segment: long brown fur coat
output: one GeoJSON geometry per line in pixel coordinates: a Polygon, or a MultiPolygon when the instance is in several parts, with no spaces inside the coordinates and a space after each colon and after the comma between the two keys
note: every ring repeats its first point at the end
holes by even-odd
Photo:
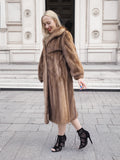
{"type": "Polygon", "coordinates": [[[49,123],[49,120],[55,123],[60,124],[66,124],[77,118],[78,114],[76,110],[74,95],[73,90],[73,83],[72,76],[76,80],[83,78],[84,72],[81,62],[79,60],[73,41],[72,37],[69,31],[62,27],[60,27],[51,34],[50,34],[48,38],[43,40],[43,50],[41,55],[39,64],[38,69],[38,76],[40,81],[45,83],[44,84],[44,89],[45,111],[45,123],[49,123]]]}

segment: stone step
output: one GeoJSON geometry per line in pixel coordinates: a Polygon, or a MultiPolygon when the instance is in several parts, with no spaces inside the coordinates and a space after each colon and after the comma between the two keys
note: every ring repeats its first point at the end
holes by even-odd
{"type": "MultiPolygon", "coordinates": [[[[0,64],[0,88],[37,88],[35,89],[43,88],[43,84],[39,82],[38,77],[38,65],[30,64],[32,65],[14,64],[0,64]]],[[[118,65],[83,65],[85,73],[85,74],[84,78],[88,89],[120,89],[120,66],[118,65]]],[[[79,89],[79,87],[77,81],[74,80],[73,86],[74,84],[74,89],[79,89]]]]}
{"type": "MultiPolygon", "coordinates": [[[[38,79],[38,75],[36,73],[35,75],[31,74],[26,74],[24,75],[20,74],[22,75],[18,74],[19,75],[13,74],[6,74],[8,75],[3,74],[5,75],[0,75],[0,79],[17,79],[15,78],[22,79],[38,79]]],[[[118,74],[110,76],[106,74],[98,75],[93,74],[95,75],[87,75],[89,74],[85,73],[84,78],[87,79],[97,79],[101,80],[106,79],[112,79],[110,80],[119,79],[120,81],[120,72],[118,76],[116,75],[118,74]]],[[[92,72],[90,73],[92,74],[92,72]]]]}
{"type": "MultiPolygon", "coordinates": [[[[86,69],[84,70],[85,72],[85,77],[90,77],[88,78],[93,77],[99,77],[103,76],[107,78],[108,77],[114,78],[113,77],[113,76],[116,77],[120,77],[120,70],[116,70],[112,71],[114,70],[109,71],[111,70],[107,71],[103,70],[104,71],[94,70],[95,71],[86,69]]],[[[6,77],[10,76],[8,77],[12,76],[10,77],[15,76],[22,76],[20,77],[24,76],[23,77],[27,75],[29,76],[33,75],[34,76],[38,76],[38,71],[36,70],[25,70],[27,71],[23,70],[24,71],[20,70],[1,70],[0,68],[0,77],[6,77]]]]}
{"type": "MultiPolygon", "coordinates": [[[[6,70],[10,71],[14,70],[13,71],[17,70],[15,71],[19,70],[22,71],[28,70],[26,71],[30,70],[37,71],[38,69],[38,64],[25,64],[27,65],[23,64],[0,64],[0,71],[8,71],[6,70]]],[[[120,71],[120,65],[114,65],[110,64],[109,66],[109,64],[105,65],[94,65],[96,64],[92,65],[88,65],[84,64],[83,65],[84,70],[91,71],[97,71],[95,70],[100,71],[120,71]]]]}
{"type": "Polygon", "coordinates": [[[43,89],[43,83],[19,83],[15,82],[17,83],[4,83],[0,84],[0,88],[3,89],[9,89],[13,88],[24,89],[43,89]]]}
{"type": "MultiPolygon", "coordinates": [[[[43,83],[29,83],[31,82],[24,83],[26,82],[21,83],[15,82],[17,83],[13,82],[15,83],[11,82],[6,83],[2,82],[4,83],[0,83],[0,88],[3,89],[19,88],[23,89],[27,88],[25,89],[43,89],[43,83]]],[[[87,89],[113,89],[120,90],[120,83],[112,83],[108,82],[110,83],[106,82],[102,83],[101,82],[97,83],[93,81],[92,82],[86,83],[87,87],[87,89]]],[[[74,89],[79,89],[79,87],[77,83],[74,83],[74,89]]]]}
{"type": "MultiPolygon", "coordinates": [[[[18,84],[23,83],[38,83],[39,84],[40,83],[38,79],[37,78],[35,79],[0,79],[0,83],[20,83],[18,84]]],[[[114,84],[113,81],[112,81],[108,79],[99,80],[97,79],[85,79],[85,81],[87,84],[92,83],[110,83],[114,84]]],[[[119,80],[115,80],[115,83],[119,84],[120,82],[119,80]]],[[[72,82],[77,83],[77,81],[75,80],[72,82]]]]}

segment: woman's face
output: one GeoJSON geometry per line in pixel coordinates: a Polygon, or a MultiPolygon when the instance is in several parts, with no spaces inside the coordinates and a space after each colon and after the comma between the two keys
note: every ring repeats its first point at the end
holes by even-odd
{"type": "Polygon", "coordinates": [[[48,33],[52,33],[57,27],[55,22],[52,18],[48,16],[44,16],[42,20],[44,28],[48,33]]]}

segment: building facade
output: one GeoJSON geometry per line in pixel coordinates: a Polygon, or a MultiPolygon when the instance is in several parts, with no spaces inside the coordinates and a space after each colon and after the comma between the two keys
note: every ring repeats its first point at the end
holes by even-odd
{"type": "Polygon", "coordinates": [[[63,12],[65,13],[64,17],[67,17],[67,14],[70,13],[69,9],[73,6],[72,15],[74,24],[74,28],[72,31],[73,37],[74,35],[74,40],[79,57],[82,63],[89,64],[120,64],[120,0],[73,0],[75,1],[67,0],[22,0],[0,0],[0,63],[5,63],[9,64],[18,63],[26,63],[24,64],[38,63],[40,55],[42,48],[42,40],[41,21],[41,17],[46,9],[52,8],[57,9],[54,7],[61,5],[56,5],[56,3],[64,4],[64,8],[62,5],[61,13],[63,12]],[[71,2],[74,4],[71,6],[67,5],[71,2]]]}

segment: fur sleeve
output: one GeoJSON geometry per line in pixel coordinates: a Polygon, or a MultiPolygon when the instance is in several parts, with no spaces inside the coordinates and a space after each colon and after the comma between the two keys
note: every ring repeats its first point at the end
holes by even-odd
{"type": "Polygon", "coordinates": [[[75,45],[74,45],[72,36],[70,32],[69,31],[65,31],[65,32],[62,39],[62,48],[65,59],[70,69],[71,76],[74,77],[75,80],[77,80],[84,77],[84,70],[82,65],[76,52],[76,50],[75,45]]]}
{"type": "Polygon", "coordinates": [[[38,77],[41,83],[42,81],[43,83],[43,52],[42,50],[42,54],[41,54],[39,63],[38,68],[38,77]]]}

